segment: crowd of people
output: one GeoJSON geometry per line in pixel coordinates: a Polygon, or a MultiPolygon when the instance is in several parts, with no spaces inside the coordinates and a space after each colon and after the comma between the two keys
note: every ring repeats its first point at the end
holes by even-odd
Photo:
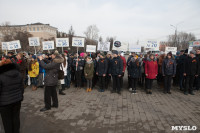
{"type": "Polygon", "coordinates": [[[60,54],[57,50],[50,54],[36,54],[38,55],[24,53],[22,52],[15,55],[13,52],[8,52],[8,54],[1,57],[0,66],[0,111],[4,126],[5,132],[15,131],[19,131],[19,124],[20,126],[19,115],[20,109],[23,98],[24,89],[29,85],[31,85],[32,90],[35,91],[39,88],[44,88],[44,99],[45,107],[39,111],[46,111],[52,108],[58,108],[58,102],[57,89],[60,95],[65,95],[65,89],[70,88],[73,84],[77,90],[78,89],[85,88],[87,93],[91,92],[98,84],[98,91],[103,92],[111,87],[111,93],[116,93],[121,94],[122,88],[128,88],[131,93],[136,94],[138,86],[143,86],[145,89],[147,94],[152,94],[153,82],[156,78],[158,85],[162,88],[163,86],[163,93],[167,94],[171,94],[171,83],[173,79],[173,85],[179,86],[180,90],[186,95],[190,94],[194,95],[194,89],[199,90],[200,86],[200,48],[195,51],[190,51],[189,55],[187,50],[182,50],[174,55],[170,52],[166,54],[162,53],[158,55],[148,53],[144,55],[132,52],[126,61],[126,59],[121,52],[117,51],[102,52],[98,52],[90,54],[84,53],[69,53],[65,50],[63,54],[60,54]],[[123,86],[123,80],[126,69],[128,74],[128,86],[123,86]]]}

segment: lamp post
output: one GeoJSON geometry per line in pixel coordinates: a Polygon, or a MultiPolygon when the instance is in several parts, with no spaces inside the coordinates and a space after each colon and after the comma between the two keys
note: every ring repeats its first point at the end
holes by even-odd
{"type": "Polygon", "coordinates": [[[177,26],[171,25],[171,24],[169,25],[175,28],[175,33],[174,42],[174,46],[177,46],[177,26]]]}

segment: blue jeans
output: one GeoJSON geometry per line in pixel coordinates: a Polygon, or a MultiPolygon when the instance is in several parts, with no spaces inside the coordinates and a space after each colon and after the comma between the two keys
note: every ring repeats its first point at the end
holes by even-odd
{"type": "Polygon", "coordinates": [[[65,81],[65,86],[69,88],[70,87],[71,79],[71,75],[70,70],[67,70],[67,74],[64,79],[65,81]]]}
{"type": "Polygon", "coordinates": [[[31,83],[31,85],[37,86],[37,77],[30,77],[31,83]]]}

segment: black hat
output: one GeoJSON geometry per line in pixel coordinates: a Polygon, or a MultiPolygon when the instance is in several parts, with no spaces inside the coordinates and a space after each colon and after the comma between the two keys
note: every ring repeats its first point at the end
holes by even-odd
{"type": "Polygon", "coordinates": [[[10,51],[9,51],[8,54],[12,54],[13,56],[14,52],[10,51]]]}
{"type": "Polygon", "coordinates": [[[118,51],[115,50],[111,53],[116,54],[118,55],[118,51]]]}

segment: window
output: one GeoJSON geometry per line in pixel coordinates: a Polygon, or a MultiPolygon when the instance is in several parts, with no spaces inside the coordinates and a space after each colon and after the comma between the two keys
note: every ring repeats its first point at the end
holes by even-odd
{"type": "Polygon", "coordinates": [[[31,31],[31,28],[29,28],[29,31],[31,31]]]}
{"type": "Polygon", "coordinates": [[[37,31],[39,31],[39,27],[37,27],[37,31]]]}
{"type": "Polygon", "coordinates": [[[43,27],[41,27],[41,30],[43,30],[43,27]]]}
{"type": "Polygon", "coordinates": [[[33,27],[33,31],[35,31],[35,27],[33,27]]]}

